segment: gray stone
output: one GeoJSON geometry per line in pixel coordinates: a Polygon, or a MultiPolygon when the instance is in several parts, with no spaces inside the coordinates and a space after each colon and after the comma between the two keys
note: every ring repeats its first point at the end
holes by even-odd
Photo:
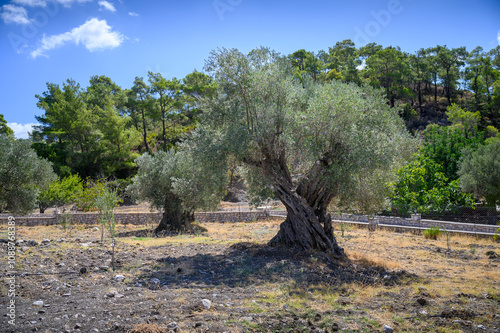
{"type": "Polygon", "coordinates": [[[167,328],[170,330],[172,330],[176,332],[179,330],[179,327],[177,323],[176,322],[172,322],[168,324],[167,323],[167,328]]]}
{"type": "Polygon", "coordinates": [[[249,322],[253,321],[253,317],[248,316],[246,317],[241,317],[241,320],[249,322]]]}
{"type": "Polygon", "coordinates": [[[481,325],[476,326],[480,329],[485,330],[486,330],[486,327],[485,326],[481,324],[481,325]]]}
{"type": "Polygon", "coordinates": [[[103,271],[108,271],[109,270],[109,266],[103,265],[104,266],[100,266],[99,269],[103,271]]]}
{"type": "Polygon", "coordinates": [[[78,329],[82,328],[82,324],[78,323],[76,323],[74,327],[74,329],[78,329]]]}
{"type": "Polygon", "coordinates": [[[41,243],[44,244],[49,244],[50,242],[50,240],[48,239],[43,239],[41,243]]]}
{"type": "Polygon", "coordinates": [[[29,250],[29,247],[23,246],[21,247],[21,251],[25,252],[29,250]]]}
{"type": "Polygon", "coordinates": [[[394,331],[393,328],[387,325],[384,325],[383,327],[383,331],[386,333],[392,333],[394,331]]]}
{"type": "Polygon", "coordinates": [[[125,278],[126,277],[120,274],[119,274],[115,276],[114,279],[115,281],[122,282],[125,278]]]}
{"type": "Polygon", "coordinates": [[[27,245],[32,246],[36,246],[40,244],[36,241],[34,240],[33,240],[28,240],[27,243],[27,245]]]}
{"type": "Polygon", "coordinates": [[[209,310],[211,306],[211,301],[207,299],[202,299],[202,303],[203,307],[207,310],[209,310]]]}
{"type": "Polygon", "coordinates": [[[40,300],[36,301],[32,303],[33,306],[42,307],[44,304],[44,302],[40,300]]]}

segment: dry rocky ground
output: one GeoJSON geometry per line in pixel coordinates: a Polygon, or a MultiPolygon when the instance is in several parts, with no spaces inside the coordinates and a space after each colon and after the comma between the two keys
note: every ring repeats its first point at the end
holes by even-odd
{"type": "MultiPolygon", "coordinates": [[[[16,259],[16,326],[9,325],[7,314],[7,247],[5,243],[0,244],[1,332],[316,332],[500,332],[500,259],[494,254],[500,254],[500,244],[490,240],[454,236],[450,239],[427,240],[421,235],[385,232],[336,226],[337,239],[349,257],[340,263],[316,253],[298,253],[283,249],[266,247],[266,242],[278,231],[280,219],[262,222],[225,224],[211,223],[199,225],[205,230],[196,235],[178,235],[161,238],[150,237],[152,226],[118,226],[119,236],[116,245],[116,271],[112,269],[109,238],[101,246],[100,231],[95,227],[77,226],[65,231],[59,226],[17,227],[18,245],[16,259]]],[[[7,225],[0,227],[0,238],[6,238],[7,225]]]]}

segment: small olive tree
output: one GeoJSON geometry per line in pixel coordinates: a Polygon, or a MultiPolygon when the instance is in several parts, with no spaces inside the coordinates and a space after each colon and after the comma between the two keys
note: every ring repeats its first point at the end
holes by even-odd
{"type": "Polygon", "coordinates": [[[38,193],[49,185],[53,181],[57,178],[52,169],[51,163],[44,159],[38,157],[36,153],[31,147],[31,141],[22,139],[16,140],[5,134],[0,134],[0,212],[7,210],[12,213],[19,214],[26,214],[32,211],[35,206],[38,193]]]}
{"type": "Polygon", "coordinates": [[[155,234],[164,231],[182,232],[191,230],[191,225],[194,220],[194,211],[199,208],[213,208],[218,204],[224,194],[227,178],[224,167],[217,168],[218,161],[205,161],[193,158],[195,143],[203,145],[203,137],[199,135],[199,140],[194,140],[180,145],[178,150],[159,151],[152,155],[146,153],[137,159],[138,172],[127,189],[134,199],[147,201],[151,203],[152,207],[163,210],[163,217],[155,230],[155,234]],[[219,172],[209,173],[205,172],[205,165],[210,165],[219,172]]]}
{"type": "Polygon", "coordinates": [[[115,262],[116,224],[114,214],[114,209],[118,206],[119,198],[116,191],[111,190],[106,187],[104,187],[103,191],[96,197],[94,205],[98,210],[100,216],[101,230],[101,244],[103,244],[103,233],[105,228],[107,228],[110,234],[112,241],[112,266],[115,271],[115,262]]]}
{"type": "Polygon", "coordinates": [[[493,140],[488,144],[479,146],[476,151],[466,147],[462,152],[463,156],[458,173],[460,177],[460,183],[461,187],[464,192],[471,192],[478,197],[484,197],[488,205],[493,207],[500,203],[500,140],[493,140]]]}

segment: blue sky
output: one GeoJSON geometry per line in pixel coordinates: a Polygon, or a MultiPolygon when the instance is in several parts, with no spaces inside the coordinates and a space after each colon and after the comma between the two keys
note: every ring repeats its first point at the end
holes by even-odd
{"type": "Polygon", "coordinates": [[[35,116],[44,114],[42,110],[37,108],[35,95],[46,91],[46,82],[61,84],[70,77],[86,87],[91,75],[107,75],[123,88],[130,88],[136,75],[146,77],[148,71],[158,72],[168,78],[182,78],[195,69],[201,70],[210,51],[218,47],[237,48],[245,52],[262,45],[287,54],[303,48],[309,51],[326,50],[338,41],[351,38],[358,47],[370,42],[375,42],[384,46],[400,46],[403,51],[412,52],[420,48],[441,45],[452,47],[466,46],[468,51],[480,45],[487,51],[500,44],[500,0],[455,1],[423,0],[300,1],[222,0],[187,0],[183,1],[153,0],[134,1],[130,0],[0,0],[0,111],[19,137],[27,137],[26,133],[36,121],[35,116]]]}

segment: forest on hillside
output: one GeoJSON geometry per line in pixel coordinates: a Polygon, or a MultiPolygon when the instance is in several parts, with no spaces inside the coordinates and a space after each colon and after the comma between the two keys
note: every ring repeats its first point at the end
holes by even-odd
{"type": "MultiPolygon", "coordinates": [[[[401,212],[414,211],[445,210],[455,206],[473,205],[475,200],[482,200],[494,206],[500,198],[494,184],[487,190],[485,184],[497,181],[500,117],[500,45],[491,50],[456,48],[439,45],[409,53],[392,46],[386,47],[373,43],[357,48],[351,40],[344,40],[325,50],[314,52],[302,49],[287,55],[281,55],[266,49],[273,58],[288,62],[292,82],[305,88],[312,84],[325,85],[335,81],[350,85],[377,89],[389,107],[397,111],[410,133],[423,143],[409,163],[400,167],[394,180],[385,183],[382,188],[365,184],[364,188],[371,188],[358,195],[356,207],[364,211],[371,211],[375,200],[379,208],[379,197],[390,198],[392,208],[401,212]],[[490,159],[491,176],[483,175],[480,180],[473,178],[479,159],[490,159]]],[[[120,87],[109,77],[96,75],[91,77],[87,87],[71,79],[61,84],[47,82],[47,90],[37,95],[37,106],[44,112],[36,118],[39,124],[30,135],[31,145],[37,155],[49,161],[58,179],[42,191],[37,200],[40,207],[75,199],[73,193],[64,196],[53,194],[64,188],[73,189],[68,192],[81,192],[105,180],[113,182],[121,193],[138,171],[138,158],[145,153],[152,155],[160,151],[175,152],[204,119],[204,105],[201,101],[213,100],[231,92],[221,85],[221,76],[215,77],[207,68],[205,72],[194,71],[183,78],[166,78],[158,73],[149,72],[147,77],[136,77],[129,87],[120,87]]],[[[229,179],[244,178],[236,161],[228,168],[229,179]]],[[[2,116],[0,130],[8,135],[12,134],[2,116]]],[[[252,50],[248,57],[258,58],[261,49],[252,50]]],[[[263,59],[261,64],[254,62],[253,67],[264,66],[268,58],[263,59]]]]}

